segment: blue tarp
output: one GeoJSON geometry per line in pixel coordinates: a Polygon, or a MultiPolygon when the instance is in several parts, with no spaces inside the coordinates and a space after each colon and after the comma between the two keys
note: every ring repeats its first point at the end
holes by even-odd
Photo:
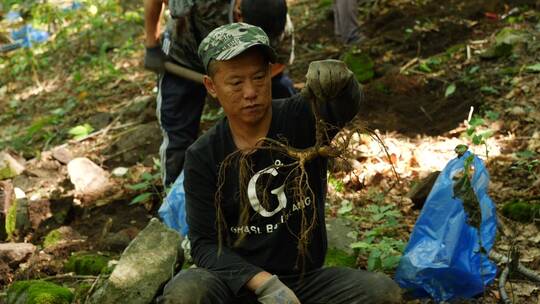
{"type": "MultiPolygon", "coordinates": [[[[0,52],[5,52],[17,49],[18,48],[24,47],[28,48],[33,46],[33,44],[42,43],[48,40],[49,36],[48,32],[33,28],[31,25],[26,24],[19,28],[10,32],[12,38],[14,42],[10,44],[0,46],[0,52]]],[[[22,20],[19,12],[15,11],[9,11],[4,18],[8,23],[14,23],[22,20]]],[[[62,8],[62,10],[67,11],[72,10],[76,10],[82,7],[81,3],[77,1],[74,1],[68,5],[62,8]]]]}

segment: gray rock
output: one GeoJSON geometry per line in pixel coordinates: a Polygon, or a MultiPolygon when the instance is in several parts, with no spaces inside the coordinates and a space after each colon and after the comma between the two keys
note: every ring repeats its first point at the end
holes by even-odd
{"type": "Polygon", "coordinates": [[[423,206],[434,184],[440,173],[439,171],[432,172],[426,177],[414,184],[409,191],[406,196],[411,198],[415,209],[421,209],[423,206]]]}
{"type": "Polygon", "coordinates": [[[153,96],[140,96],[127,106],[123,111],[123,118],[130,120],[136,120],[142,123],[145,123],[155,121],[157,119],[154,105],[155,97],[153,96]]]}
{"type": "Polygon", "coordinates": [[[106,127],[113,119],[113,115],[109,113],[103,112],[98,112],[87,119],[86,122],[90,124],[95,130],[98,130],[106,127]]]}
{"type": "Polygon", "coordinates": [[[24,161],[16,158],[7,152],[1,150],[0,155],[0,180],[5,179],[11,178],[21,174],[25,170],[24,161]]]}
{"type": "Polygon", "coordinates": [[[61,246],[65,247],[83,242],[87,238],[81,235],[78,231],[69,226],[62,226],[49,232],[45,237],[43,243],[43,249],[49,249],[61,246]]]}
{"type": "Polygon", "coordinates": [[[55,148],[52,151],[52,157],[57,160],[61,163],[63,164],[67,164],[73,159],[73,155],[70,150],[64,147],[60,146],[55,148]]]}
{"type": "Polygon", "coordinates": [[[330,218],[332,219],[327,219],[326,223],[328,243],[328,247],[341,250],[347,253],[352,255],[354,252],[352,248],[350,248],[350,244],[357,240],[350,235],[355,233],[356,229],[352,226],[350,222],[342,218],[330,218]]]}
{"type": "Polygon", "coordinates": [[[149,223],[145,229],[141,231],[125,250],[111,275],[97,291],[89,298],[89,303],[102,304],[116,303],[145,304],[150,303],[156,294],[161,285],[173,276],[172,271],[176,262],[181,240],[180,235],[175,231],[171,230],[154,218],[149,223]]]}
{"type": "Polygon", "coordinates": [[[105,151],[105,153],[109,158],[105,164],[110,167],[122,166],[126,167],[134,165],[144,160],[145,157],[149,155],[157,155],[161,141],[161,130],[156,122],[152,122],[138,126],[132,130],[126,133],[114,144],[105,151]]]}
{"type": "Polygon", "coordinates": [[[37,232],[45,230],[49,231],[50,230],[63,225],[67,218],[73,207],[73,196],[67,196],[67,197],[44,199],[35,200],[30,202],[28,206],[28,212],[32,230],[37,232]]]}
{"type": "Polygon", "coordinates": [[[12,269],[21,263],[26,261],[26,260],[31,254],[35,252],[36,248],[33,244],[27,243],[2,243],[0,246],[0,260],[8,264],[12,269]]]}
{"type": "Polygon", "coordinates": [[[110,178],[109,173],[104,170],[87,158],[82,157],[80,158],[76,158],[69,162],[67,166],[69,176],[72,183],[74,184],[76,195],[84,200],[90,200],[99,198],[105,194],[110,189],[112,185],[110,178]]]}
{"type": "Polygon", "coordinates": [[[139,231],[136,227],[129,227],[131,228],[126,228],[115,233],[108,233],[103,239],[101,244],[104,250],[116,252],[121,252],[129,245],[131,241],[135,238],[139,231]]]}

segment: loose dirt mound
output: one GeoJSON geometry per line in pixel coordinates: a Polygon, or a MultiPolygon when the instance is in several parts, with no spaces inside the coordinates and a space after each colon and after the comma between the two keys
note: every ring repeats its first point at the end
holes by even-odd
{"type": "Polygon", "coordinates": [[[365,108],[360,115],[371,129],[378,129],[382,131],[397,131],[403,134],[413,136],[417,134],[438,135],[453,129],[466,119],[470,108],[480,102],[474,92],[463,90],[448,98],[444,98],[444,86],[442,82],[432,80],[426,83],[419,77],[396,74],[386,76],[371,83],[365,88],[366,96],[365,108]]]}

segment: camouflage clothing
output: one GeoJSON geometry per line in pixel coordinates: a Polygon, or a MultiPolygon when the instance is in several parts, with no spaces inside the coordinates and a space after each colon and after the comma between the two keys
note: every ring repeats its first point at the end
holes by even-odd
{"type": "MultiPolygon", "coordinates": [[[[167,24],[167,31],[170,41],[163,42],[165,52],[176,61],[185,66],[200,72],[204,74],[204,67],[197,53],[197,50],[200,43],[212,30],[218,27],[232,22],[232,8],[234,5],[234,1],[228,0],[169,0],[169,9],[172,17],[167,24]]],[[[281,37],[277,37],[271,41],[271,45],[278,51],[278,62],[288,64],[292,55],[292,31],[288,28],[281,37]]]]}
{"type": "Polygon", "coordinates": [[[261,28],[244,23],[230,23],[222,26],[212,31],[201,43],[198,50],[199,55],[206,69],[208,64],[212,59],[221,60],[228,60],[240,54],[249,48],[255,46],[263,46],[271,62],[275,62],[276,55],[274,51],[270,46],[269,38],[261,28]]]}

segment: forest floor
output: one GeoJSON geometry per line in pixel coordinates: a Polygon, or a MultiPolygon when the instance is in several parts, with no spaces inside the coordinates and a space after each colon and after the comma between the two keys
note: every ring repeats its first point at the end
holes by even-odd
{"type": "MultiPolygon", "coordinates": [[[[289,12],[296,27],[296,60],[288,69],[297,89],[302,87],[309,62],[329,58],[345,60],[363,84],[366,100],[359,115],[350,129],[362,128],[370,131],[354,136],[345,157],[333,161],[328,172],[328,218],[342,217],[354,228],[346,237],[355,251],[354,266],[393,275],[435,177],[456,154],[454,148],[463,143],[484,161],[490,174],[489,195],[495,204],[500,225],[494,249],[504,255],[517,250],[521,263],[533,270],[540,271],[540,7],[538,1],[396,0],[363,1],[359,9],[360,30],[366,38],[356,45],[344,46],[334,37],[331,1],[289,0],[289,12]]],[[[7,189],[19,188],[30,201],[29,224],[15,233],[10,240],[31,243],[41,250],[19,266],[0,265],[0,286],[7,286],[17,280],[48,277],[73,287],[82,282],[59,276],[66,272],[64,262],[74,251],[106,252],[115,259],[156,212],[164,197],[159,175],[158,149],[161,139],[155,112],[156,76],[142,68],[143,12],[139,2],[105,0],[94,3],[89,1],[78,10],[65,9],[65,0],[28,8],[23,15],[52,34],[46,43],[0,54],[0,151],[7,152],[26,168],[21,174],[0,181],[0,213],[6,213],[7,189]],[[65,159],[66,153],[69,159],[85,156],[112,174],[108,195],[99,199],[79,196],[70,181],[65,159]],[[45,246],[46,236],[59,227],[71,227],[67,240],[53,246],[45,246]]],[[[505,288],[515,303],[540,303],[540,285],[516,274],[511,276],[505,288]]],[[[498,303],[501,299],[497,277],[484,293],[469,303],[498,303]]],[[[202,120],[202,130],[206,129],[223,115],[216,103],[208,102],[202,120]]],[[[10,23],[0,15],[1,28],[17,28],[22,22],[10,23]]],[[[420,303],[416,299],[405,303],[420,303]]]]}

